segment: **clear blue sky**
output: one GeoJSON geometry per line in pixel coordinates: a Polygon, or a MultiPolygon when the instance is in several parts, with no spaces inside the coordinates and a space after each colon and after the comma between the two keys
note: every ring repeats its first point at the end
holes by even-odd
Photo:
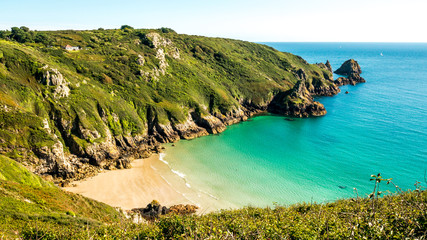
{"type": "Polygon", "coordinates": [[[138,28],[149,28],[170,27],[180,33],[218,37],[223,37],[254,41],[308,41],[357,42],[361,41],[374,42],[427,42],[427,33],[425,25],[427,21],[427,0],[274,0],[200,0],[196,1],[190,0],[124,0],[120,1],[78,0],[71,1],[45,0],[0,0],[0,29],[4,30],[14,26],[26,26],[32,29],[41,30],[117,28],[125,24],[138,28]]]}

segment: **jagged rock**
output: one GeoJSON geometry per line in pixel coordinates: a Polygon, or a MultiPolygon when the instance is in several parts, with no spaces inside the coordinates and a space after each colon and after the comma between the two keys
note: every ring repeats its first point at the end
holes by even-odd
{"type": "Polygon", "coordinates": [[[221,113],[214,113],[214,116],[222,121],[225,125],[229,125],[237,123],[242,121],[246,121],[248,118],[248,117],[244,111],[240,108],[236,109],[235,107],[231,112],[226,113],[225,115],[221,113]]]}
{"type": "Polygon", "coordinates": [[[198,208],[197,206],[188,204],[185,205],[181,204],[177,204],[179,205],[174,205],[169,208],[169,211],[172,213],[183,215],[187,215],[192,214],[196,212],[198,208]]]}
{"type": "Polygon", "coordinates": [[[180,59],[180,56],[179,49],[175,47],[176,48],[172,48],[174,49],[170,50],[168,54],[173,58],[176,59],[180,59]]]}
{"type": "Polygon", "coordinates": [[[119,169],[127,169],[131,168],[131,161],[130,159],[125,157],[123,157],[119,158],[116,162],[116,168],[119,169]]]}
{"type": "Polygon", "coordinates": [[[55,99],[61,98],[68,97],[70,93],[70,91],[69,86],[68,88],[69,83],[57,69],[50,68],[48,67],[50,66],[46,65],[42,68],[43,72],[43,76],[41,82],[46,85],[49,86],[56,86],[56,87],[53,93],[55,99]]]}
{"type": "Polygon", "coordinates": [[[333,96],[339,93],[340,91],[339,87],[335,85],[332,81],[325,81],[319,78],[315,77],[313,77],[313,78],[310,85],[307,81],[306,86],[311,95],[316,96],[333,96]]]}
{"type": "Polygon", "coordinates": [[[52,146],[48,147],[49,146],[43,146],[35,150],[39,158],[46,160],[42,164],[36,167],[35,172],[39,174],[49,173],[58,177],[68,178],[74,176],[75,169],[70,161],[69,157],[65,154],[62,142],[59,140],[58,136],[51,131],[48,120],[44,118],[43,123],[43,127],[46,132],[49,133],[52,138],[55,142],[52,146]]]}
{"type": "Polygon", "coordinates": [[[153,220],[157,218],[161,215],[165,215],[165,214],[169,213],[169,209],[167,207],[163,206],[161,206],[159,202],[155,200],[152,201],[152,202],[148,204],[145,208],[135,208],[130,211],[135,212],[140,214],[140,215],[148,220],[153,220]]]}
{"type": "Polygon", "coordinates": [[[321,116],[326,114],[326,111],[324,107],[321,103],[314,101],[312,97],[307,89],[304,81],[300,79],[291,90],[285,92],[281,92],[275,96],[273,100],[270,104],[268,108],[269,112],[290,116],[298,117],[321,116]]]}
{"type": "Polygon", "coordinates": [[[347,76],[346,78],[344,77],[340,77],[333,82],[338,86],[346,85],[348,84],[355,85],[358,83],[362,83],[366,82],[364,78],[359,75],[363,72],[362,71],[357,61],[356,61],[352,59],[345,61],[340,68],[335,71],[336,74],[347,76]]]}
{"type": "Polygon", "coordinates": [[[197,114],[193,113],[192,115],[193,119],[195,119],[197,125],[204,128],[211,134],[216,134],[222,132],[226,129],[226,127],[223,122],[219,119],[211,115],[205,116],[198,116],[197,114]]]}
{"type": "Polygon", "coordinates": [[[331,74],[333,72],[332,67],[328,59],[325,64],[329,72],[330,70],[331,74]]]}
{"type": "Polygon", "coordinates": [[[196,212],[198,208],[197,206],[188,204],[186,205],[181,204],[170,206],[172,207],[168,208],[165,206],[161,206],[161,205],[158,201],[154,200],[152,202],[148,204],[145,208],[136,208],[129,210],[129,214],[133,215],[135,214],[141,216],[146,219],[152,221],[158,218],[159,216],[164,215],[171,213],[183,215],[188,215],[192,214],[196,212]]]}
{"type": "Polygon", "coordinates": [[[300,80],[305,80],[303,81],[307,80],[307,75],[303,69],[298,69],[295,73],[297,78],[300,80]]]}
{"type": "MultiPolygon", "coordinates": [[[[303,81],[305,86],[311,95],[320,96],[331,96],[335,95],[340,92],[340,90],[332,81],[332,73],[328,74],[322,76],[315,72],[313,77],[312,75],[311,83],[308,79],[308,77],[306,73],[303,69],[299,69],[293,73],[300,81],[303,81]],[[324,81],[326,80],[324,79],[328,80],[330,81],[324,81]]],[[[318,63],[317,65],[326,70],[328,70],[327,69],[326,65],[322,63],[318,63]]]]}
{"type": "Polygon", "coordinates": [[[353,59],[349,59],[342,64],[341,67],[334,72],[335,73],[340,75],[349,76],[352,74],[356,73],[357,74],[361,74],[362,72],[360,67],[358,63],[353,59]]]}
{"type": "Polygon", "coordinates": [[[179,140],[180,138],[178,134],[173,128],[171,124],[172,123],[164,124],[157,123],[156,128],[157,133],[156,137],[160,142],[164,143],[175,142],[179,140]]]}
{"type": "Polygon", "coordinates": [[[137,63],[141,66],[144,66],[145,62],[145,60],[143,56],[142,55],[138,55],[137,63]]]}
{"type": "Polygon", "coordinates": [[[160,48],[157,51],[156,57],[159,61],[159,67],[158,71],[163,75],[165,75],[166,71],[166,69],[168,66],[168,64],[165,57],[164,49],[160,48]]]}
{"type": "Polygon", "coordinates": [[[181,139],[192,139],[197,137],[204,136],[209,134],[206,129],[199,126],[197,126],[192,117],[190,113],[185,123],[176,124],[174,127],[181,139]]]}

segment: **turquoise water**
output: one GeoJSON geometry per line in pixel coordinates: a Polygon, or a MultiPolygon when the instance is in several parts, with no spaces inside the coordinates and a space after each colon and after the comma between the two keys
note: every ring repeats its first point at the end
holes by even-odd
{"type": "MultiPolygon", "coordinates": [[[[283,205],[299,202],[321,202],[355,196],[354,187],[362,197],[372,191],[373,183],[369,181],[370,175],[380,173],[385,177],[392,177],[394,182],[404,189],[414,189],[414,181],[424,181],[424,174],[427,168],[427,44],[355,43],[265,43],[277,49],[300,55],[310,63],[330,61],[334,69],[338,68],[342,62],[350,58],[356,59],[362,67],[362,75],[368,82],[354,86],[341,86],[342,92],[335,97],[321,97],[316,99],[324,104],[328,112],[324,117],[301,119],[287,121],[281,116],[268,115],[255,117],[246,122],[231,126],[223,133],[175,143],[175,147],[168,145],[163,159],[169,163],[172,169],[183,176],[191,187],[210,194],[226,203],[224,207],[265,206],[277,203],[283,205]]],[[[384,184],[382,189],[394,190],[384,184]]]]}

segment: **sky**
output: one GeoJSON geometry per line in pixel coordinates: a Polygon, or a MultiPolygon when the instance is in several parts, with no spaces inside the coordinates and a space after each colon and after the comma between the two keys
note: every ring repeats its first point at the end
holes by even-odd
{"type": "Polygon", "coordinates": [[[81,30],[102,28],[107,29],[114,29],[126,24],[136,28],[152,28],[169,27],[180,33],[213,37],[222,37],[257,42],[427,42],[427,33],[426,29],[427,19],[427,0],[287,0],[135,0],[77,0],[69,1],[47,0],[0,0],[0,30],[7,30],[14,26],[26,26],[33,30],[55,30],[72,29],[81,30]]]}

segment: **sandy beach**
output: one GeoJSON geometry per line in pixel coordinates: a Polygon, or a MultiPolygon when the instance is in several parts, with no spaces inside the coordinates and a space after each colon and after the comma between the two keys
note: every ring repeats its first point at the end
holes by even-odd
{"type": "Polygon", "coordinates": [[[214,197],[195,189],[188,185],[182,177],[172,172],[167,163],[160,161],[158,154],[153,154],[150,158],[134,160],[131,169],[105,171],[93,177],[80,181],[73,182],[71,187],[63,188],[64,190],[79,194],[103,202],[112,206],[128,210],[128,209],[144,207],[153,200],[159,201],[162,205],[169,206],[177,204],[192,204],[199,207],[199,213],[203,213],[221,209],[222,204],[214,197]]]}

